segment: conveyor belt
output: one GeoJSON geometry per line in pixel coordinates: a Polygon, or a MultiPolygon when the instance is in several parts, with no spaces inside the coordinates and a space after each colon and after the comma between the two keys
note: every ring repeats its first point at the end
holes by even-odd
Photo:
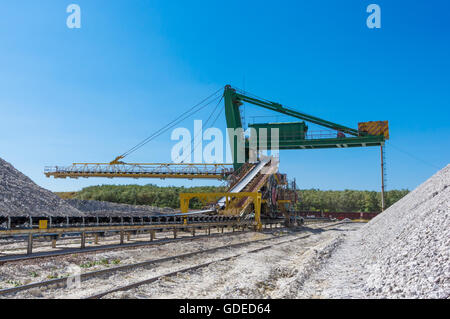
{"type": "MultiPolygon", "coordinates": [[[[270,162],[271,158],[267,158],[261,159],[260,163],[255,164],[254,168],[241,179],[229,192],[232,193],[237,193],[243,190],[264,167],[265,166],[270,162]]],[[[217,202],[218,206],[223,207],[225,206],[225,201],[226,201],[225,197],[223,197],[217,202]]]]}

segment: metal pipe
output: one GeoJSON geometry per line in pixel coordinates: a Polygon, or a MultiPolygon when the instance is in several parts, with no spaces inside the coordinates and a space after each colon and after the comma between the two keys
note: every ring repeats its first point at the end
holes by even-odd
{"type": "Polygon", "coordinates": [[[81,234],[81,249],[84,249],[85,248],[86,234],[87,233],[83,232],[81,234]]]}
{"type": "Polygon", "coordinates": [[[32,254],[33,242],[33,235],[31,234],[29,234],[28,237],[27,251],[27,255],[31,255],[32,254]]]}

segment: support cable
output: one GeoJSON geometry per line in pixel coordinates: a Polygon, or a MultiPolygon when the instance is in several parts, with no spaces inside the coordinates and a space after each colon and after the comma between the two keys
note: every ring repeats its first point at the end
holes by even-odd
{"type": "Polygon", "coordinates": [[[438,166],[414,155],[404,150],[403,150],[396,146],[391,143],[393,142],[389,142],[390,146],[400,152],[405,154],[414,159],[417,161],[422,162],[422,163],[435,168],[440,169],[442,168],[438,166]]]}
{"type": "MultiPolygon", "coordinates": [[[[209,122],[216,111],[220,105],[223,99],[223,96],[222,96],[213,110],[210,114],[208,118],[205,123],[205,125],[208,125],[209,122]]],[[[195,140],[197,139],[198,135],[202,133],[203,132],[196,132],[195,136],[191,139],[191,144],[194,144],[194,146],[192,150],[191,151],[190,156],[192,156],[197,148],[199,144],[195,144],[195,140]]],[[[222,112],[221,110],[216,117],[214,121],[207,129],[212,128],[215,123],[218,117],[222,112]]],[[[189,154],[187,154],[182,161],[184,163],[189,155],[189,154]]]]}
{"type": "Polygon", "coordinates": [[[223,87],[219,89],[212,94],[198,103],[164,126],[152,134],[118,157],[117,159],[122,159],[127,156],[134,152],[154,139],[167,131],[187,118],[198,112],[218,99],[218,93],[222,91],[223,87]],[[210,102],[206,102],[212,98],[213,98],[210,102]]]}

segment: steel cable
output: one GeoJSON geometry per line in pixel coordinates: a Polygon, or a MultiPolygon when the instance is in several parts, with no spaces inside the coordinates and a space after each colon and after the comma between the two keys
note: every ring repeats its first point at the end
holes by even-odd
{"type": "Polygon", "coordinates": [[[224,88],[220,88],[212,94],[198,103],[193,106],[176,118],[143,140],[127,151],[123,153],[120,157],[123,158],[129,155],[148,143],[154,139],[167,131],[171,128],[192,115],[196,113],[210,104],[217,100],[218,96],[216,95],[224,88]],[[212,98],[214,99],[207,103],[206,102],[212,98]],[[203,103],[206,103],[206,104],[202,106],[203,103]],[[199,108],[196,110],[194,109],[199,108]]]}

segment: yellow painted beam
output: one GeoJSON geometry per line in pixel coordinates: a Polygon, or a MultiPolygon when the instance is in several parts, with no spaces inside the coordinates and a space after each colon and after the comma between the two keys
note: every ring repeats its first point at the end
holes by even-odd
{"type": "MultiPolygon", "coordinates": [[[[229,210],[231,205],[231,198],[245,198],[247,197],[252,199],[255,207],[255,220],[257,225],[257,229],[260,230],[262,227],[260,215],[261,211],[262,195],[258,192],[241,192],[237,193],[221,192],[205,192],[203,193],[180,193],[180,209],[182,213],[187,213],[189,209],[189,204],[191,199],[195,198],[204,199],[207,201],[213,201],[221,197],[225,197],[225,210],[229,210]]],[[[236,209],[237,214],[240,210],[236,209]]],[[[233,210],[233,207],[230,208],[233,210]]]]}

